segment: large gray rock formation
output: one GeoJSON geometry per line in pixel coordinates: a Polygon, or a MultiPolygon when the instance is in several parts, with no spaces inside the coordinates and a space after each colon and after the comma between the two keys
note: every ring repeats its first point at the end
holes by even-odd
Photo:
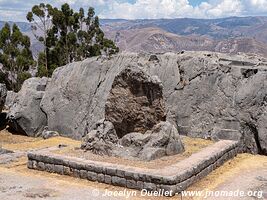
{"type": "Polygon", "coordinates": [[[95,129],[91,131],[83,138],[83,142],[81,148],[99,155],[104,155],[120,157],[128,159],[141,160],[148,161],[157,159],[165,156],[169,156],[178,154],[184,152],[184,146],[182,142],[179,134],[176,128],[171,123],[167,122],[161,122],[155,125],[151,130],[147,130],[145,133],[137,132],[128,133],[119,139],[115,129],[112,123],[103,119],[96,123],[95,129]]]}
{"type": "Polygon", "coordinates": [[[166,122],[165,103],[163,96],[163,87],[161,81],[156,77],[152,77],[146,73],[138,66],[128,66],[119,73],[115,78],[105,106],[105,119],[97,123],[93,130],[88,132],[81,147],[82,149],[91,151],[97,154],[103,155],[116,156],[135,159],[147,160],[151,160],[166,156],[178,154],[184,151],[184,147],[181,141],[181,139],[177,130],[171,123],[166,122]]]}
{"type": "Polygon", "coordinates": [[[122,151],[118,151],[117,154],[123,157],[136,157],[142,160],[147,160],[147,161],[156,159],[165,156],[170,156],[184,152],[184,147],[181,141],[180,135],[175,127],[171,123],[167,122],[160,122],[151,129],[153,130],[148,130],[145,134],[137,133],[136,132],[128,134],[121,138],[120,143],[126,150],[122,151]]]}
{"type": "Polygon", "coordinates": [[[116,76],[114,81],[105,106],[105,119],[113,124],[117,133],[118,137],[122,137],[128,133],[133,132],[139,132],[144,133],[148,130],[152,129],[152,127],[161,121],[166,121],[165,104],[163,97],[163,87],[161,81],[156,77],[152,77],[148,75],[142,70],[136,66],[128,66],[117,76],[116,76]]]}
{"type": "Polygon", "coordinates": [[[7,90],[5,84],[0,84],[0,112],[1,114],[2,110],[4,107],[7,94],[7,90]]]}
{"type": "Polygon", "coordinates": [[[49,129],[57,131],[64,135],[76,138],[80,138],[91,129],[97,121],[104,118],[105,106],[114,78],[127,66],[136,64],[151,75],[157,75],[163,83],[163,94],[166,100],[167,114],[167,120],[172,122],[178,129],[180,133],[195,137],[210,138],[215,140],[222,139],[229,139],[242,140],[245,148],[251,152],[266,153],[266,103],[267,59],[251,55],[233,55],[205,52],[183,52],[178,54],[170,53],[159,55],[122,54],[110,59],[104,58],[91,58],[81,62],[70,64],[55,71],[50,82],[47,87],[41,106],[47,116],[49,129]]]}
{"type": "Polygon", "coordinates": [[[14,103],[11,107],[7,117],[9,125],[13,129],[17,132],[25,134],[29,136],[38,136],[46,125],[47,125],[47,121],[45,113],[41,110],[40,105],[48,80],[47,78],[30,78],[24,82],[21,89],[18,93],[16,99],[14,103]]]}
{"type": "Polygon", "coordinates": [[[15,102],[17,97],[17,93],[13,91],[7,91],[6,99],[5,104],[5,109],[8,110],[13,106],[15,102]]]}
{"type": "Polygon", "coordinates": [[[91,151],[96,154],[101,155],[107,155],[111,156],[115,154],[113,152],[116,147],[118,147],[118,142],[119,140],[115,130],[114,125],[110,122],[103,119],[97,122],[94,127],[94,130],[90,131],[83,139],[83,142],[81,146],[82,149],[91,151]]]}

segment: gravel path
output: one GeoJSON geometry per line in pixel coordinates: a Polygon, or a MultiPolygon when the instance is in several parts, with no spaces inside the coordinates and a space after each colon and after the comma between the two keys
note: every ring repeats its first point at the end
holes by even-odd
{"type": "MultiPolygon", "coordinates": [[[[262,168],[251,170],[246,170],[239,173],[232,179],[228,180],[224,182],[214,189],[214,191],[218,191],[217,194],[219,193],[223,194],[223,192],[228,192],[228,195],[230,195],[230,191],[237,195],[232,198],[235,200],[244,200],[263,199],[267,199],[267,166],[266,164],[266,168],[262,168]],[[244,196],[240,196],[242,192],[244,192],[244,196]]],[[[216,200],[222,200],[229,199],[231,198],[223,197],[222,195],[217,197],[216,196],[216,200]]],[[[213,195],[213,197],[206,198],[210,200],[215,199],[213,195]]]]}
{"type": "Polygon", "coordinates": [[[0,169],[0,199],[7,200],[33,200],[31,199],[40,200],[74,200],[106,200],[121,199],[117,197],[104,197],[105,190],[97,190],[93,187],[85,187],[61,180],[57,180],[46,177],[23,175],[23,174],[10,171],[11,170],[0,169]]]}

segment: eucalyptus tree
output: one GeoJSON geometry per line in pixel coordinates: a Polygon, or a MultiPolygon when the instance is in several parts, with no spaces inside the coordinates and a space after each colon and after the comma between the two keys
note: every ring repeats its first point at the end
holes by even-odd
{"type": "Polygon", "coordinates": [[[22,34],[20,30],[16,24],[11,27],[7,22],[0,31],[0,62],[3,66],[2,73],[2,79],[4,76],[4,81],[7,85],[8,88],[18,92],[24,80],[32,76],[28,72],[31,66],[35,65],[30,47],[31,46],[30,39],[28,36],[22,34]],[[3,72],[5,74],[3,77],[3,72]]]}
{"type": "Polygon", "coordinates": [[[53,7],[49,4],[40,3],[39,5],[34,5],[31,10],[26,16],[27,20],[33,25],[31,25],[32,31],[36,39],[43,44],[44,48],[44,49],[43,53],[40,53],[38,59],[38,63],[40,68],[45,67],[45,71],[48,72],[48,54],[49,49],[47,45],[48,32],[52,27],[51,16],[53,11],[53,7]]]}

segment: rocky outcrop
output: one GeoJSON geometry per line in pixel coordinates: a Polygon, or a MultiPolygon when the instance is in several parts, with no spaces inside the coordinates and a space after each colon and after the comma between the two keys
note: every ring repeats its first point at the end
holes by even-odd
{"type": "Polygon", "coordinates": [[[17,132],[25,134],[29,136],[36,136],[40,135],[43,129],[47,124],[46,114],[41,110],[40,105],[48,80],[47,78],[31,78],[26,80],[23,85],[20,91],[18,92],[17,97],[15,103],[11,107],[7,117],[8,117],[8,122],[10,127],[17,132]]]}
{"type": "Polygon", "coordinates": [[[183,52],[177,54],[171,53],[156,55],[151,59],[150,55],[134,54],[121,54],[110,59],[102,58],[91,58],[81,62],[70,64],[55,71],[50,82],[40,105],[47,115],[49,129],[57,131],[64,135],[79,139],[91,130],[96,122],[105,117],[105,106],[113,81],[118,74],[128,66],[137,65],[152,76],[157,75],[163,83],[163,95],[166,100],[167,120],[177,127],[180,133],[186,135],[194,137],[210,138],[214,140],[224,139],[243,140],[244,149],[256,153],[264,153],[266,148],[266,95],[267,59],[251,55],[231,55],[207,52],[183,52]]]}
{"type": "Polygon", "coordinates": [[[5,104],[5,109],[8,110],[13,106],[15,102],[17,97],[17,93],[13,91],[7,91],[7,94],[5,104]]]}
{"type": "Polygon", "coordinates": [[[107,155],[111,156],[114,155],[114,150],[118,145],[118,137],[115,130],[114,125],[110,122],[103,119],[96,123],[94,130],[90,131],[83,139],[83,142],[81,146],[82,149],[91,151],[96,154],[101,155],[107,155]]]}
{"type": "Polygon", "coordinates": [[[146,73],[138,66],[128,66],[119,73],[115,78],[105,106],[105,119],[97,122],[93,130],[88,132],[81,147],[82,149],[91,151],[96,154],[102,155],[117,156],[127,158],[145,160],[153,160],[165,156],[178,154],[184,151],[184,147],[181,141],[178,131],[173,125],[166,121],[165,106],[163,95],[163,87],[161,82],[158,77],[152,77],[146,73]]]}
{"type": "Polygon", "coordinates": [[[225,139],[241,140],[245,151],[256,153],[262,153],[263,143],[260,143],[261,137],[258,132],[263,128],[259,123],[260,116],[266,111],[267,83],[267,68],[266,63],[260,59],[256,59],[252,57],[238,56],[227,57],[220,54],[210,54],[205,57],[205,53],[203,56],[185,59],[179,59],[177,63],[179,68],[180,76],[180,81],[176,90],[177,97],[176,100],[177,104],[172,103],[174,106],[176,118],[176,122],[181,132],[190,136],[196,137],[203,137],[210,138],[214,140],[225,139]]]}
{"type": "Polygon", "coordinates": [[[161,122],[154,126],[152,130],[148,130],[145,134],[137,133],[136,132],[125,135],[120,141],[121,145],[127,149],[124,151],[118,152],[121,157],[136,157],[142,160],[146,160],[147,161],[156,159],[165,156],[169,156],[181,153],[185,150],[181,140],[180,136],[177,130],[173,125],[168,122],[161,122]]]}
{"type": "Polygon", "coordinates": [[[116,76],[114,81],[105,106],[105,119],[113,124],[117,133],[118,137],[122,137],[128,133],[135,132],[139,132],[144,133],[148,130],[152,129],[152,127],[161,121],[165,121],[166,119],[165,107],[163,97],[163,87],[161,81],[156,77],[151,77],[138,67],[136,66],[128,66],[117,76],[116,76]]]}
{"type": "Polygon", "coordinates": [[[77,63],[73,63],[55,70],[53,74],[51,82],[49,82],[44,96],[41,103],[41,107],[47,116],[49,129],[57,131],[61,134],[67,136],[77,139],[81,139],[94,125],[99,120],[104,118],[104,111],[105,103],[115,76],[120,70],[119,63],[116,68],[112,68],[110,62],[96,58],[90,58],[90,59],[77,63]]]}
{"type": "Polygon", "coordinates": [[[155,125],[152,129],[145,132],[144,134],[139,132],[134,132],[124,135],[120,140],[112,123],[103,119],[96,123],[95,129],[91,131],[83,138],[83,142],[81,146],[82,150],[90,151],[96,154],[101,155],[105,155],[125,158],[128,159],[135,159],[148,161],[160,158],[165,156],[169,156],[178,154],[184,152],[184,146],[182,142],[179,134],[176,128],[171,123],[167,122],[161,122],[155,125]]]}
{"type": "Polygon", "coordinates": [[[0,112],[1,114],[2,110],[4,108],[7,92],[7,90],[5,84],[0,84],[0,112]]]}

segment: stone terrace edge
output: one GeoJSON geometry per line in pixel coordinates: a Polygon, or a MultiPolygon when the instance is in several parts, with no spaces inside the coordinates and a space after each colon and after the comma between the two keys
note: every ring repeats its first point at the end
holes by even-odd
{"type": "Polygon", "coordinates": [[[28,153],[28,168],[57,174],[66,175],[98,182],[103,183],[140,190],[144,189],[152,191],[168,191],[172,194],[183,191],[191,185],[207,175],[226,161],[236,156],[240,152],[239,141],[222,140],[210,146],[205,148],[199,152],[198,152],[183,160],[159,170],[155,169],[140,168],[123,165],[87,160],[80,158],[61,155],[49,152],[37,151],[28,153]]]}

